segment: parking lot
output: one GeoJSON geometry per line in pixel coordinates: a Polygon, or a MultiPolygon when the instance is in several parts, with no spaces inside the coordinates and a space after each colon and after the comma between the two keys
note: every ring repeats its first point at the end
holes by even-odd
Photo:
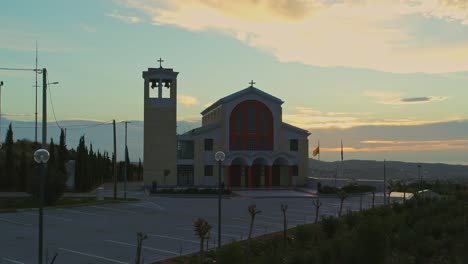
{"type": "MultiPolygon", "coordinates": [[[[217,244],[217,198],[184,198],[148,197],[136,192],[129,196],[140,197],[141,201],[124,203],[97,205],[68,208],[45,208],[44,213],[44,248],[49,264],[56,253],[57,257],[55,263],[135,263],[137,231],[149,235],[143,243],[142,257],[145,263],[151,263],[160,260],[199,251],[199,242],[193,231],[192,221],[198,217],[204,218],[212,225],[211,238],[208,243],[210,248],[217,244]]],[[[227,243],[232,240],[241,240],[247,237],[250,217],[246,208],[251,204],[256,204],[258,209],[263,211],[256,216],[253,234],[255,236],[282,230],[282,213],[279,206],[283,203],[288,205],[288,227],[314,222],[315,207],[312,202],[316,199],[309,197],[295,198],[289,197],[268,198],[234,197],[229,199],[223,199],[222,226],[222,244],[227,243]]],[[[37,210],[28,210],[20,212],[0,214],[0,263],[37,263],[38,218],[37,210]]],[[[336,215],[339,209],[339,200],[334,197],[321,197],[320,215],[336,215]]],[[[345,200],[344,210],[360,210],[360,197],[350,197],[345,200]]],[[[363,208],[371,207],[371,197],[364,197],[363,208]]]]}

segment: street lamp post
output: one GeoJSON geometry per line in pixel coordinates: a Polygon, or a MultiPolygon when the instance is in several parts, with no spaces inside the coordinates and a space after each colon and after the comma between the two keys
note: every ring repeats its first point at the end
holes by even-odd
{"type": "Polygon", "coordinates": [[[1,116],[2,118],[1,113],[1,89],[4,83],[2,82],[4,81],[0,81],[0,143],[2,139],[1,138],[1,116]]]}
{"type": "Polygon", "coordinates": [[[127,180],[128,174],[127,176],[128,167],[128,163],[127,165],[128,160],[128,156],[127,154],[128,150],[127,143],[127,124],[131,122],[125,121],[124,120],[125,126],[125,149],[124,151],[125,161],[124,182],[124,198],[126,201],[127,197],[127,180]]]}
{"type": "Polygon", "coordinates": [[[43,214],[44,192],[44,180],[46,167],[50,156],[48,151],[45,149],[39,149],[34,152],[34,158],[35,162],[39,164],[40,168],[39,181],[39,224],[38,255],[38,263],[41,264],[43,263],[43,214]]]}
{"type": "Polygon", "coordinates": [[[218,163],[218,248],[221,248],[221,203],[222,193],[221,174],[221,165],[225,158],[225,153],[221,151],[219,151],[215,153],[215,159],[218,163]]]}

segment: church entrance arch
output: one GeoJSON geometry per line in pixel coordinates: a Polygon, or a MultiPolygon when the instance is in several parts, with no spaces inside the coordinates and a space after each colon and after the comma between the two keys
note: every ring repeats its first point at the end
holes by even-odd
{"type": "Polygon", "coordinates": [[[289,185],[289,164],[288,160],[282,157],[279,157],[274,160],[272,168],[272,186],[285,186],[289,185]]]}
{"type": "Polygon", "coordinates": [[[246,182],[245,178],[246,172],[246,168],[248,164],[246,160],[242,157],[238,157],[233,160],[232,159],[231,165],[229,168],[229,172],[230,178],[229,180],[230,186],[235,187],[240,187],[245,186],[246,182]]]}
{"type": "Polygon", "coordinates": [[[261,157],[257,157],[252,163],[252,170],[251,168],[252,176],[251,174],[252,180],[252,187],[256,188],[261,187],[263,187],[267,185],[267,179],[266,175],[268,175],[268,162],[265,158],[261,157]]]}

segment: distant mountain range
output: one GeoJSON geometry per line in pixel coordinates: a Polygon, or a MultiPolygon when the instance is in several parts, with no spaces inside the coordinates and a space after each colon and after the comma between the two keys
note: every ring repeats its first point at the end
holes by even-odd
{"type": "MultiPolygon", "coordinates": [[[[87,145],[92,144],[94,151],[100,150],[102,152],[106,151],[112,153],[113,146],[112,123],[88,120],[69,120],[65,121],[60,121],[58,125],[54,122],[48,123],[48,142],[52,136],[55,142],[59,141],[60,130],[59,126],[67,129],[67,146],[70,148],[76,148],[80,137],[84,135],[87,145]]],[[[435,179],[464,181],[468,183],[468,166],[460,165],[437,164],[421,163],[421,173],[424,179],[435,179]]],[[[345,160],[342,164],[345,178],[383,179],[383,161],[359,160],[345,160]]],[[[132,121],[128,125],[128,143],[130,159],[133,162],[137,162],[139,158],[143,158],[143,121],[132,121]]],[[[394,161],[386,161],[388,179],[396,178],[418,179],[418,172],[417,163],[413,163],[394,161]]],[[[24,138],[34,140],[34,121],[18,121],[2,118],[1,122],[2,138],[2,142],[4,140],[8,124],[12,123],[15,140],[24,138]]],[[[338,174],[338,178],[342,178],[340,166],[341,162],[327,162],[310,159],[309,166],[309,175],[317,177],[328,177],[333,178],[336,172],[338,174]]],[[[124,124],[120,122],[116,122],[117,144],[117,156],[119,160],[123,160],[124,146],[124,124]]],[[[177,133],[183,133],[193,128],[200,126],[200,123],[194,123],[182,121],[177,123],[177,133]]],[[[41,141],[42,135],[41,124],[39,121],[38,126],[38,140],[41,141]]]]}
{"type": "MultiPolygon", "coordinates": [[[[455,182],[461,182],[468,183],[468,166],[464,165],[453,165],[438,163],[415,163],[396,161],[385,161],[387,179],[403,179],[409,181],[415,181],[419,180],[418,173],[418,165],[420,165],[420,172],[424,180],[445,180],[455,182]]],[[[360,160],[350,160],[330,162],[319,161],[314,159],[309,159],[309,175],[314,177],[325,178],[334,178],[336,174],[338,178],[365,179],[383,179],[384,171],[384,161],[360,160]],[[341,171],[341,165],[343,169],[343,174],[341,171]]]]}

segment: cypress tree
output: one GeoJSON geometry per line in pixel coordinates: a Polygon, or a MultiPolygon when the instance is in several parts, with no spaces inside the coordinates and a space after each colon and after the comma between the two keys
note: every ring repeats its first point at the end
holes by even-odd
{"type": "Polygon", "coordinates": [[[12,190],[14,188],[13,183],[16,175],[15,174],[15,170],[13,152],[14,145],[13,138],[13,134],[12,125],[10,122],[4,143],[2,147],[5,151],[5,172],[1,180],[1,187],[0,189],[8,190],[12,190]]]}
{"type": "Polygon", "coordinates": [[[57,164],[58,170],[64,174],[66,174],[67,173],[66,168],[66,163],[68,162],[69,156],[68,158],[69,154],[65,141],[65,136],[64,131],[65,130],[61,129],[60,139],[59,143],[57,159],[57,164]]]}
{"type": "Polygon", "coordinates": [[[142,167],[141,158],[139,158],[138,169],[138,180],[142,180],[142,167]]]}

